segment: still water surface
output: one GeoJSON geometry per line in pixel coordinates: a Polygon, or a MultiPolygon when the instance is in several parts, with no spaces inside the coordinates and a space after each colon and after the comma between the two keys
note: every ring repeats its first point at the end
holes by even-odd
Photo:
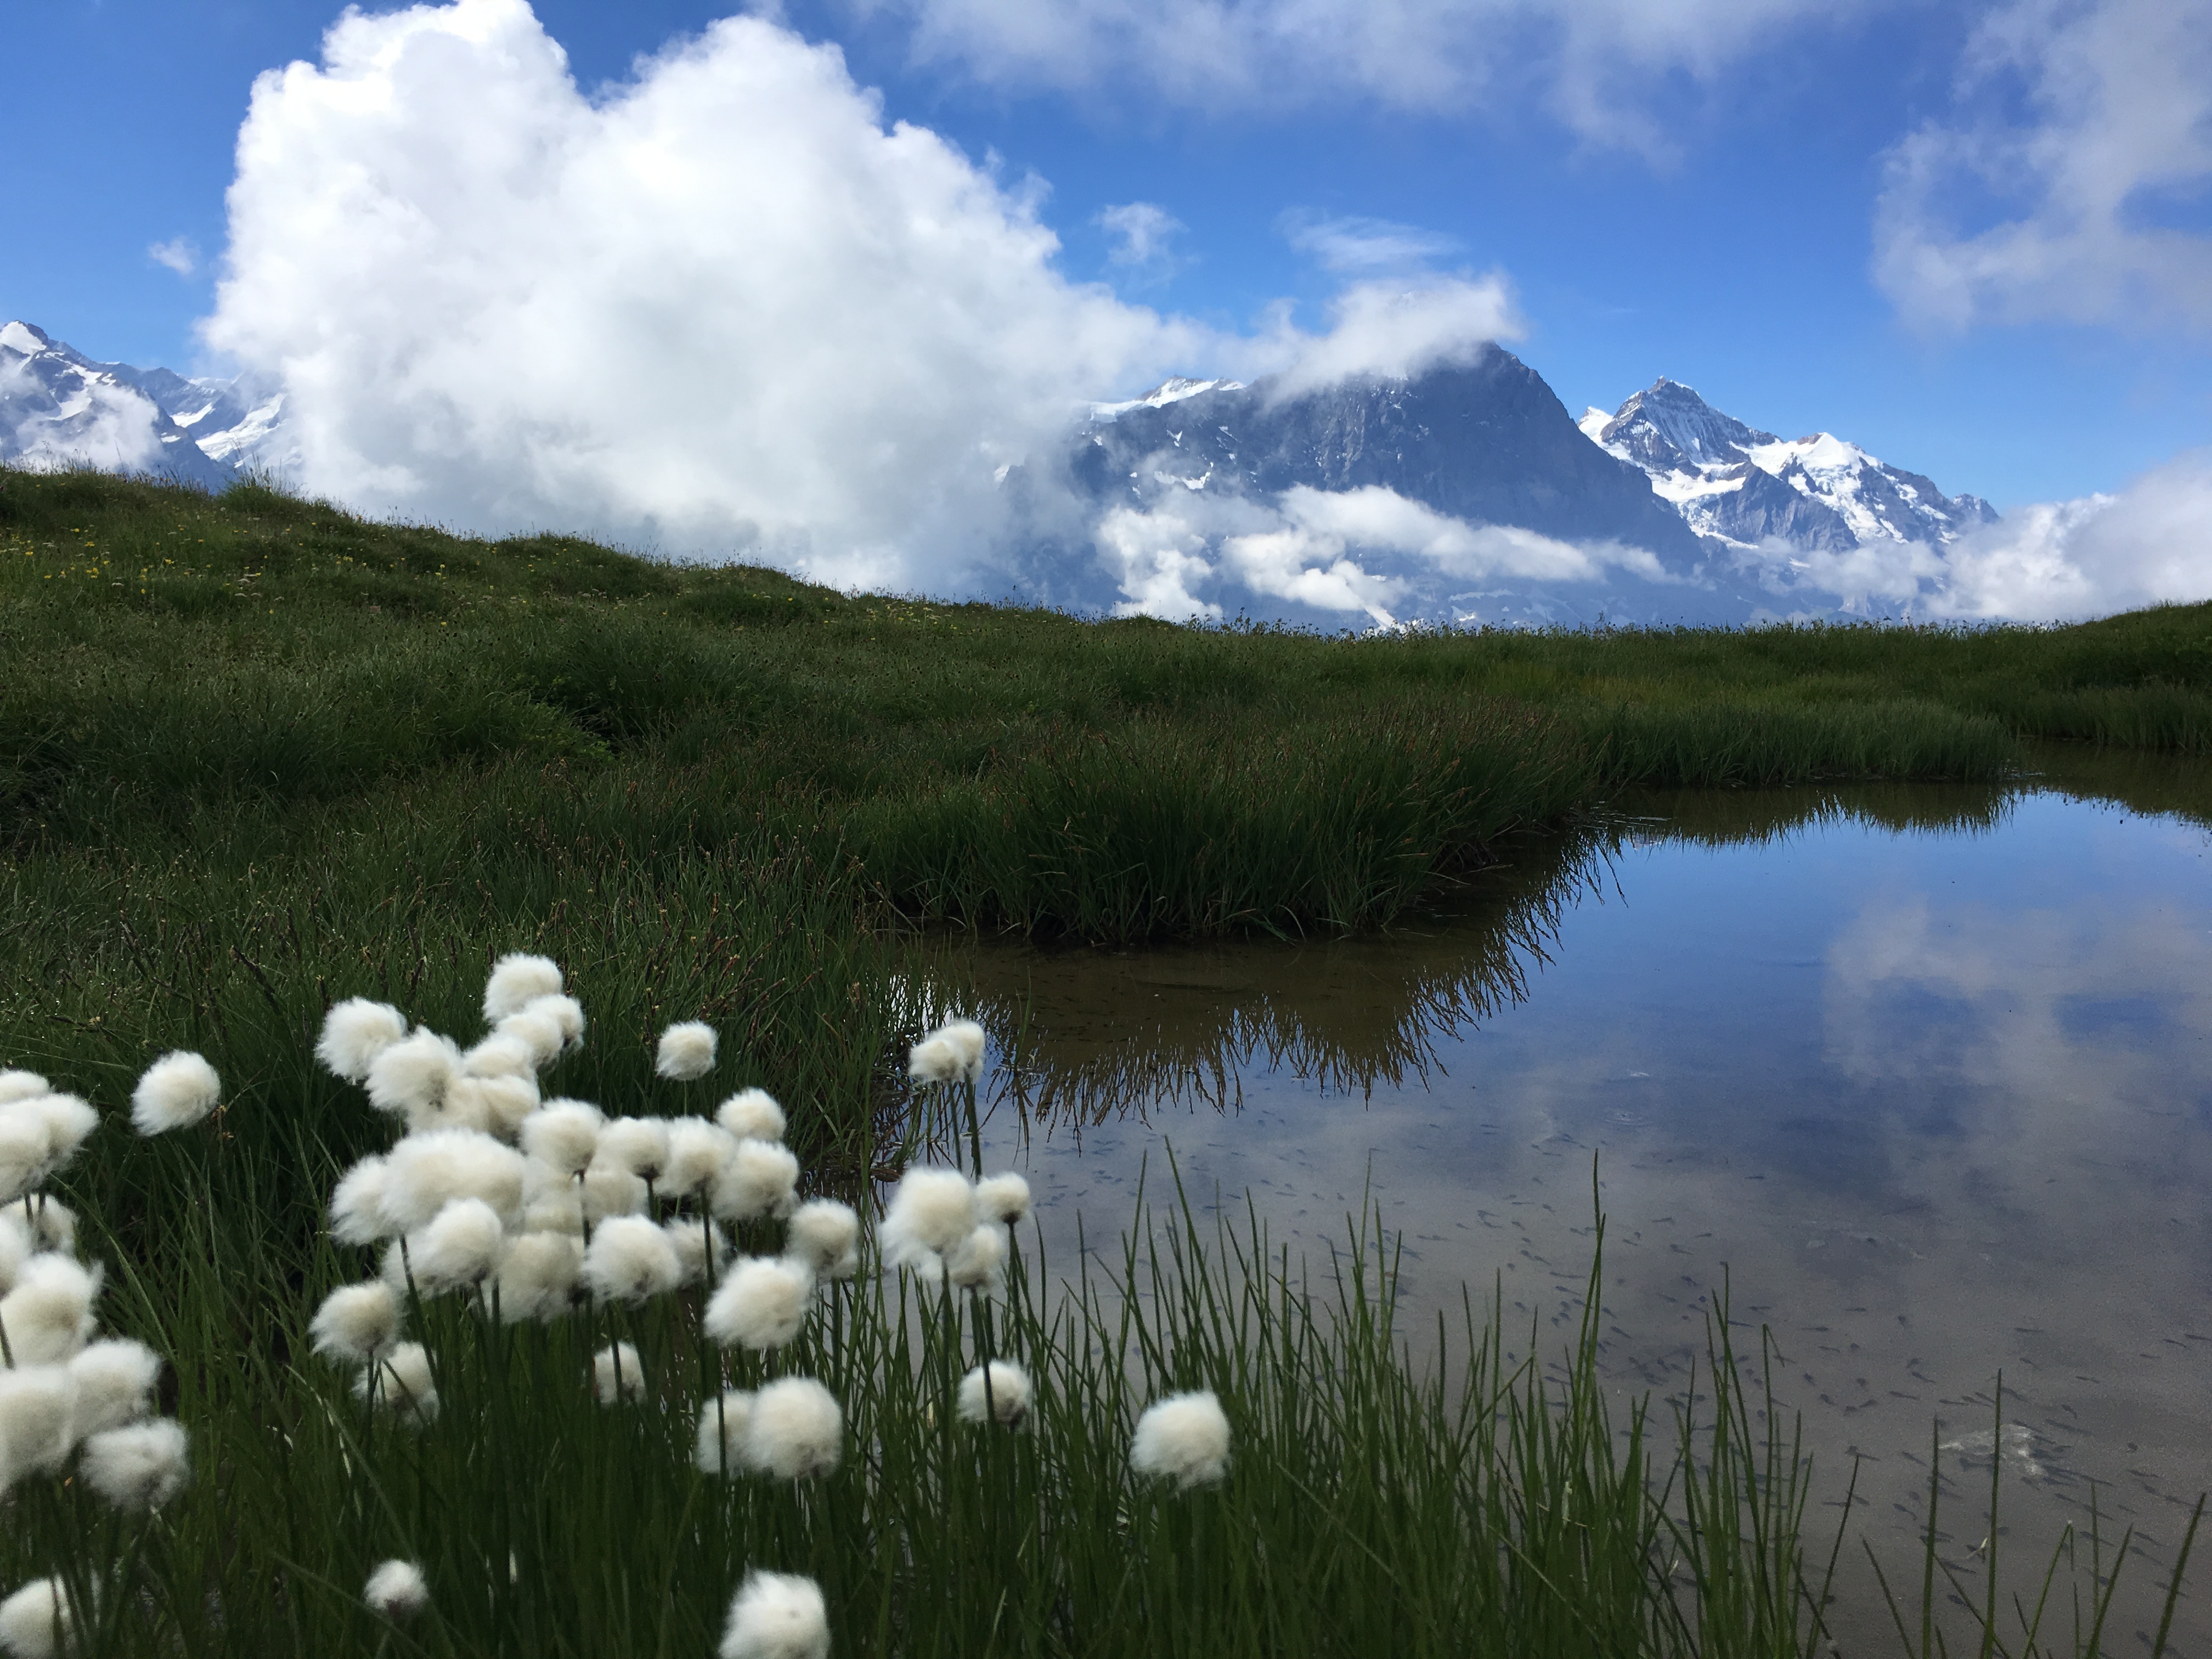
{"type": "MultiPolygon", "coordinates": [[[[1856,1527],[1915,1592],[1932,1431],[1961,1478],[1944,1496],[1942,1557],[1977,1585],[1991,1444],[2002,1448],[2008,1490],[2002,1542],[2017,1572],[2073,1523],[2086,1531],[2092,1491],[2112,1532],[2133,1525],[2142,1547],[2115,1651],[2137,1651],[2194,1498],[2212,1479],[2212,769],[2074,753],[2013,790],[1896,787],[1680,796],[1627,802],[1609,830],[1489,873],[1453,908],[1373,939],[1133,953],[977,947],[959,963],[997,1033],[986,1158],[1030,1173],[1053,1253],[1067,1261],[1079,1213],[1093,1242],[1130,1224],[1141,1166],[1158,1187],[1170,1146],[1188,1190],[1241,1210],[1248,1191],[1276,1240],[1322,1259],[1367,1199],[1403,1247],[1406,1329],[1502,1281],[1510,1332],[1536,1327],[1547,1355],[1572,1340],[1590,1267],[1592,1158],[1607,1221],[1601,1318],[1607,1374],[1625,1392],[1674,1395],[1705,1354],[1706,1311],[1726,1279],[1743,1346],[1771,1329],[1778,1405],[1802,1415],[1819,1480],[1814,1528],[1826,1536],[1853,1457],[1862,1459],[1856,1527]]],[[[1846,1654],[1897,1651],[1864,1567],[1846,1565],[1838,1628],[1846,1654]]],[[[2212,1550],[2200,1553],[2172,1651],[2212,1653],[2212,1550]]]]}

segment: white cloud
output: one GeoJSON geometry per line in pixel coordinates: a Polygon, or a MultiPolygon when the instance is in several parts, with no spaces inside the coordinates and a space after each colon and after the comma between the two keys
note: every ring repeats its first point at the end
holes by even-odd
{"type": "Polygon", "coordinates": [[[1070,420],[1081,399],[1210,355],[1202,331],[1060,277],[1031,193],[1012,194],[931,131],[883,120],[878,99],[850,81],[840,54],[754,17],[727,20],[641,64],[632,83],[588,100],[523,0],[465,0],[374,17],[350,12],[327,33],[322,66],[297,63],[257,82],[230,198],[232,242],[208,342],[284,384],[310,489],[362,507],[491,530],[554,524],[681,550],[750,550],[843,583],[945,583],[998,511],[994,472],[1070,420]]]}
{"type": "Polygon", "coordinates": [[[1286,240],[1328,270],[1365,276],[1418,272],[1461,251],[1456,238],[1389,220],[1362,216],[1321,216],[1301,211],[1285,214],[1280,223],[1286,240]]]}
{"type": "Polygon", "coordinates": [[[1494,273],[1482,278],[1431,278],[1413,287],[1382,281],[1353,283],[1331,303],[1331,331],[1316,337],[1285,332],[1269,349],[1283,366],[1273,394],[1280,400],[1353,376],[1412,377],[1438,367],[1462,365],[1478,358],[1486,343],[1516,338],[1522,330],[1504,277],[1494,273]]]}
{"type": "Polygon", "coordinates": [[[1114,240],[1108,257],[1115,265],[1164,273],[1178,262],[1170,242],[1186,227],[1158,204],[1139,201],[1109,207],[1100,212],[1096,220],[1114,240]]]}
{"type": "Polygon", "coordinates": [[[186,237],[179,236],[150,245],[147,251],[149,258],[181,276],[189,277],[198,270],[200,254],[197,245],[186,237]]]}
{"type": "Polygon", "coordinates": [[[85,375],[55,395],[33,371],[36,359],[0,349],[0,409],[31,410],[9,429],[0,428],[0,457],[31,471],[91,466],[108,471],[160,472],[166,457],[155,424],[160,410],[146,396],[102,376],[85,375]]]}
{"type": "Polygon", "coordinates": [[[1401,110],[1450,115],[1492,106],[1534,84],[1561,120],[1589,142],[1667,149],[1664,126],[1646,111],[1647,94],[1671,76],[1711,84],[1738,57],[1763,40],[1869,9],[1870,0],[851,0],[856,9],[905,18],[918,61],[956,66],[987,84],[1091,92],[1138,86],[1163,100],[1206,111],[1250,107],[1272,112],[1317,102],[1357,100],[1401,110]]]}
{"type": "Polygon", "coordinates": [[[1819,597],[1854,614],[1878,616],[1908,613],[1940,619],[1977,621],[2065,621],[2094,617],[2160,603],[2212,600],[2212,449],[2184,454],[2135,478],[2118,493],[2017,507],[1996,523],[1975,527],[1946,547],[1877,538],[1844,551],[1798,550],[1776,541],[1744,556],[1752,574],[1784,599],[1819,597]]]}
{"type": "Polygon", "coordinates": [[[2073,619],[2104,615],[2164,601],[2192,602],[2212,599],[2212,449],[2183,455],[2140,476],[2117,494],[2025,507],[1962,538],[1951,549],[1938,614],[1970,618],[2073,619]]]}
{"type": "Polygon", "coordinates": [[[1333,492],[1301,485],[1286,489],[1272,506],[1237,496],[1172,495],[1147,510],[1115,508],[1097,527],[1096,543],[1124,595],[1116,614],[1148,614],[1176,620],[1221,617],[1230,607],[1267,611],[1267,599],[1391,628],[1408,600],[1434,601],[1437,578],[1578,584],[1599,581],[1618,568],[1660,582],[1668,576],[1651,553],[1609,543],[1577,547],[1516,526],[1470,524],[1376,485],[1333,492]]]}
{"type": "MultiPolygon", "coordinates": [[[[989,587],[1006,465],[1058,445],[1087,400],[1140,389],[1176,372],[1291,373],[1299,387],[1460,361],[1513,324],[1503,279],[1434,278],[1409,291],[1370,284],[1347,290],[1326,334],[1299,331],[1280,309],[1258,335],[1228,337],[1064,278],[1034,184],[1010,190],[928,130],[884,121],[877,95],[854,85],[841,55],[754,16],[726,20],[639,64],[634,80],[587,100],[524,0],[463,0],[376,16],[349,12],[326,35],[322,59],[261,76],[240,137],[226,268],[205,338],[283,392],[305,489],[357,506],[488,532],[552,526],[682,554],[745,554],[846,585],[989,587]]],[[[1163,246],[1170,221],[1123,214],[1130,246],[1163,246]]]]}
{"type": "Polygon", "coordinates": [[[1977,106],[1953,123],[1925,125],[1893,150],[1876,224],[1875,277],[1909,316],[1923,325],[1960,328],[1978,323],[2048,319],[2084,323],[2179,320],[2200,330],[2212,329],[2212,238],[2201,203],[2212,178],[2212,0],[2018,0],[1993,12],[1975,34],[1960,99],[1977,106]]]}

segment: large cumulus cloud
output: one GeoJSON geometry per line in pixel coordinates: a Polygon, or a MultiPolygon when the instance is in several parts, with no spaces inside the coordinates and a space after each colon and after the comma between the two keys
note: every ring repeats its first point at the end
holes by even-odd
{"type": "Polygon", "coordinates": [[[1255,335],[1227,337],[1061,276],[1036,180],[1005,179],[921,126],[884,120],[878,97],[853,82],[841,53],[756,16],[726,19],[641,63],[629,82],[587,97],[525,0],[459,0],[378,16],[348,14],[327,33],[321,58],[263,76],[239,140],[229,248],[208,342],[287,391],[307,489],[364,507],[486,531],[557,526],[680,553],[764,557],[839,583],[957,588],[982,580],[1000,524],[1002,471],[1065,432],[1089,400],[1192,368],[1322,377],[1449,360],[1511,321],[1502,283],[1449,276],[1347,289],[1332,331],[1310,337],[1278,317],[1255,335]]]}

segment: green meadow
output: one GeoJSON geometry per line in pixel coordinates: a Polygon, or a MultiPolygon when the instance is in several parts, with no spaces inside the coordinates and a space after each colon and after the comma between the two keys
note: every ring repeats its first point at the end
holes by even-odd
{"type": "MultiPolygon", "coordinates": [[[[1249,1226],[1196,1222],[1163,1167],[1127,1237],[1077,1264],[1019,1258],[995,1299],[867,1266],[774,1354],[719,1354],[702,1330],[704,1291],[504,1323],[470,1297],[408,1298],[442,1402],[428,1421],[365,1407],[306,1336],[323,1295],[377,1268],[325,1231],[332,1186],[398,1130],[313,1056],[331,1004],[364,995],[471,1043],[489,968],[507,951],[554,957],[591,1027],[541,1086],[626,1114],[696,1113],[747,1085],[781,1099],[806,1188],[868,1206],[917,1144],[962,1145],[906,1076],[914,952],[944,927],[1102,945],[1379,928],[1630,791],[1719,791],[1822,780],[2001,781],[2051,740],[2166,752],[2212,745],[2212,606],[2169,607],[2068,628],[1836,627],[1328,637],[830,592],[762,568],[671,565],[556,535],[485,541],[363,520],[252,484],[216,496],[100,475],[0,473],[0,1066],[34,1070],[108,1116],[50,1190],[77,1212],[81,1253],[106,1265],[100,1321],[164,1358],[159,1406],[191,1433],[193,1481],[149,1517],[116,1515],[67,1475],[24,1475],[0,1508],[0,1590],[57,1573],[79,1613],[70,1652],[125,1655],[705,1655],[748,1566],[815,1577],[839,1654],[1824,1656],[1823,1588],[1833,1539],[1812,1520],[1790,1429],[1761,1412],[1761,1357],[1714,1333],[1713,1384],[1678,1413],[1601,1394],[1590,1332],[1519,1364],[1480,1285],[1456,1328],[1400,1329],[1381,1220],[1353,1216],[1334,1261],[1298,1261],[1249,1226]],[[815,1376],[843,1402],[847,1443],[835,1472],[800,1482],[700,1472],[691,1443],[718,1370],[727,1387],[815,1376]],[[1235,1436],[1227,1479],[1185,1492],[1130,1472],[1130,1426],[1151,1398],[1199,1387],[1218,1394],[1235,1436]],[[126,1113],[138,1074],[171,1048],[204,1053],[224,1079],[222,1109],[192,1128],[142,1139],[126,1113]],[[1022,1358],[1039,1404],[1018,1431],[959,1421],[954,1387],[986,1353],[1022,1358]],[[656,1079],[654,1036],[690,1018],[716,1027],[723,1056],[709,1083],[656,1079]],[[362,1606],[362,1582],[387,1557],[422,1563],[432,1606],[396,1620],[362,1606]],[[591,1355],[617,1339],[641,1355],[643,1397],[602,1404],[591,1355]]],[[[1896,1564],[1900,1651],[1996,1654],[2101,1652],[2112,1539],[2098,1564],[2018,1565],[2023,1607],[1953,1606],[1934,1558],[1896,1564]]]]}

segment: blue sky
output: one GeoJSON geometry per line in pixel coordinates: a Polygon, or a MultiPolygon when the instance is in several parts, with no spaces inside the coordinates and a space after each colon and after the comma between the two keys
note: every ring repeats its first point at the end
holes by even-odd
{"type": "MultiPolygon", "coordinates": [[[[1346,278],[1295,230],[1348,220],[1390,222],[1430,271],[1502,274],[1526,329],[1515,346],[1570,405],[1613,404],[1661,373],[1690,382],[1721,408],[1788,436],[1822,427],[2002,507],[2117,489],[2134,474],[2212,439],[2212,266],[2199,263],[2211,221],[2203,156],[2115,161],[2126,222],[2101,234],[2138,239],[2117,253],[2077,226],[2080,187],[2011,173],[1991,183],[1955,161],[1974,147],[2090,144],[2115,117],[2055,108],[2052,89],[2096,53],[2080,30],[2126,5],[1914,6],[1747,0],[1689,13],[1615,52],[1605,5],[1379,6],[1405,24],[1353,76],[1334,64],[1336,0],[1316,0],[1314,39],[1286,47],[1253,21],[1271,8],[1229,6],[1194,88],[1175,31],[1073,33],[1024,55],[994,43],[1020,10],[991,0],[903,0],[872,7],[796,4],[783,17],[805,40],[840,45],[858,82],[881,90],[885,117],[932,128],[1013,187],[1031,173],[1048,188],[1037,215],[1061,240],[1060,272],[1228,334],[1255,331],[1271,302],[1289,299],[1309,329],[1346,278]],[[2019,224],[2063,243],[2093,290],[2118,265],[2110,295],[2069,298],[1999,270],[1962,319],[1875,270],[1884,215],[1901,212],[1896,179],[1913,134],[1935,134],[1938,175],[1916,206],[1923,242],[2019,224]],[[1117,263],[1102,211],[1152,203],[1181,225],[1150,265],[1117,263]],[[1457,76],[1439,91],[1403,91],[1439,62],[1457,76]],[[1998,40],[2013,55],[1979,79],[1998,40]]],[[[0,111],[13,232],[0,249],[0,313],[25,317],[93,356],[183,367],[211,362],[194,327],[214,307],[237,134],[257,73],[316,53],[334,9],[292,0],[54,0],[11,18],[12,88],[0,111]],[[198,253],[188,275],[157,264],[149,247],[183,240],[198,253]]],[[[667,0],[619,6],[547,0],[535,9],[586,90],[629,77],[634,60],[723,14],[667,0]]],[[[1071,0],[1068,24],[1149,11],[1071,0]]],[[[2192,47],[2209,32],[2202,6],[2172,7],[2192,47]]],[[[2203,108],[2180,111],[2172,131],[2203,137],[2203,108]]]]}

